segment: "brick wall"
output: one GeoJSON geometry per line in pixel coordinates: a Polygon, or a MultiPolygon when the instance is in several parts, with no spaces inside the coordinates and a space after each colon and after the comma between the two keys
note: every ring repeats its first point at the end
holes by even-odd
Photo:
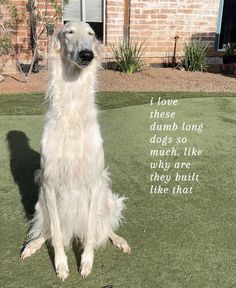
{"type": "MultiPolygon", "coordinates": [[[[141,43],[144,41],[146,46],[144,55],[148,62],[162,62],[164,58],[173,56],[174,37],[179,36],[177,47],[177,56],[181,56],[183,52],[184,43],[194,38],[210,41],[212,48],[214,44],[216,28],[218,16],[218,0],[207,0],[203,1],[195,0],[131,0],[130,15],[130,36],[141,43]]],[[[119,41],[123,36],[124,10],[124,0],[106,0],[106,19],[105,44],[103,50],[103,57],[107,59],[111,58],[111,53],[108,43],[114,43],[119,41]]],[[[24,62],[30,61],[31,57],[31,50],[29,36],[29,25],[26,20],[28,18],[26,10],[27,0],[12,0],[20,12],[25,14],[23,21],[19,21],[17,30],[13,31],[19,59],[24,62]]],[[[50,40],[45,32],[39,43],[40,54],[46,57],[50,40]]],[[[37,3],[37,11],[42,17],[45,10],[45,1],[39,0],[37,3]]],[[[54,11],[53,7],[47,6],[47,13],[53,15],[54,11]]],[[[58,26],[62,25],[59,20],[58,26]]]]}
{"type": "MultiPolygon", "coordinates": [[[[17,57],[20,62],[26,63],[30,63],[32,56],[32,51],[30,39],[30,30],[29,13],[27,10],[27,6],[28,0],[12,0],[12,3],[16,6],[18,15],[16,21],[14,21],[13,27],[11,31],[12,35],[12,39],[15,49],[17,57]]],[[[55,9],[50,5],[50,1],[45,1],[41,0],[36,2],[36,13],[42,17],[49,19],[51,17],[55,15],[55,9]]],[[[50,39],[47,35],[46,30],[40,35],[39,46],[39,53],[46,61],[50,39]]],[[[11,61],[14,61],[12,56],[2,56],[0,60],[0,68],[7,64],[9,67],[9,61],[6,61],[10,58],[11,61]]],[[[7,9],[1,8],[2,12],[4,16],[4,20],[8,20],[11,19],[7,9]]],[[[46,24],[42,25],[42,22],[38,21],[38,32],[42,31],[42,29],[46,24]]],[[[13,72],[14,68],[11,67],[6,70],[13,72]]],[[[57,20],[58,26],[60,26],[61,22],[57,20]]],[[[60,0],[57,1],[60,3],[60,0]]]]}
{"type": "MultiPolygon", "coordinates": [[[[162,62],[164,57],[171,56],[173,55],[174,43],[174,36],[180,36],[177,44],[177,56],[181,56],[183,52],[184,43],[194,38],[200,39],[205,41],[209,41],[212,47],[214,46],[215,34],[217,25],[218,13],[218,0],[207,0],[203,1],[195,0],[132,0],[130,10],[130,36],[140,42],[145,41],[145,45],[147,45],[144,55],[148,60],[150,62],[162,62]]],[[[120,26],[119,34],[115,35],[111,35],[107,34],[107,41],[111,42],[116,36],[120,35],[120,31],[122,31],[122,12],[120,12],[117,22],[115,16],[112,20],[113,27],[120,26]]],[[[108,0],[107,15],[113,15],[108,12],[112,9],[116,9],[120,8],[122,11],[124,1],[112,1],[108,0]],[[120,3],[119,8],[116,3],[120,3]]]]}
{"type": "Polygon", "coordinates": [[[117,41],[123,37],[123,33],[124,9],[124,0],[116,0],[118,1],[113,0],[109,0],[107,1],[106,12],[106,42],[113,42],[117,41]]]}
{"type": "MultiPolygon", "coordinates": [[[[38,2],[37,0],[37,7],[39,15],[43,18],[47,19],[47,21],[48,21],[54,17],[58,20],[52,22],[55,23],[55,29],[59,29],[62,25],[62,21],[59,18],[59,16],[56,16],[55,8],[51,5],[50,6],[50,1],[39,0],[38,2]]],[[[48,36],[45,27],[45,21],[38,24],[38,33],[42,32],[43,29],[45,31],[40,35],[39,45],[39,52],[46,60],[49,49],[49,48],[51,40],[51,36],[48,36]]],[[[59,0],[57,0],[57,3],[59,4],[62,2],[59,0]]]]}
{"type": "Polygon", "coordinates": [[[26,8],[27,0],[13,0],[12,2],[14,3],[17,9],[17,13],[18,13],[17,19],[15,22],[13,30],[13,42],[15,45],[16,51],[18,56],[20,60],[22,59],[26,60],[26,61],[30,59],[30,55],[29,55],[31,51],[30,46],[30,41],[29,36],[30,38],[30,33],[28,28],[27,17],[27,12],[26,8]]]}

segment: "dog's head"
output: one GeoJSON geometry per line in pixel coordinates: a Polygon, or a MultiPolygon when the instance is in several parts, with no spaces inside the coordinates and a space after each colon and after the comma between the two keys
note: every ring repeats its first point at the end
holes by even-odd
{"type": "Polygon", "coordinates": [[[85,68],[97,58],[97,42],[94,31],[92,29],[89,24],[82,22],[72,21],[74,22],[67,22],[62,28],[57,35],[54,41],[53,46],[54,51],[60,54],[62,60],[69,60],[73,65],[78,67],[81,69],[85,68]]]}

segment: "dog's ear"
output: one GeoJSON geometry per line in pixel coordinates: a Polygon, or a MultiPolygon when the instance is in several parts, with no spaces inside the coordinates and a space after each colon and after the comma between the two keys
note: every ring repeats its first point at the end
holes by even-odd
{"type": "Polygon", "coordinates": [[[53,36],[52,45],[52,50],[58,53],[59,52],[61,51],[61,46],[60,35],[60,31],[58,32],[53,36]]]}

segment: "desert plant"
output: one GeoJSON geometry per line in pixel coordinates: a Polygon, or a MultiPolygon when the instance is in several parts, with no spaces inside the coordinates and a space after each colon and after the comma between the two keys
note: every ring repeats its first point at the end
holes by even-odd
{"type": "Polygon", "coordinates": [[[62,16],[62,6],[68,4],[68,0],[63,0],[58,2],[57,0],[45,0],[43,3],[44,6],[41,9],[41,14],[37,9],[38,4],[36,0],[29,0],[26,6],[28,14],[28,22],[30,29],[30,39],[32,51],[32,60],[29,68],[27,74],[28,79],[32,71],[38,72],[39,67],[38,66],[39,56],[38,47],[40,39],[43,39],[44,35],[48,28],[48,26],[52,26],[60,20],[62,16]]]}
{"type": "Polygon", "coordinates": [[[22,21],[21,20],[19,16],[19,14],[15,5],[12,1],[13,0],[0,0],[0,55],[7,54],[11,54],[12,46],[13,46],[12,41],[12,35],[13,35],[12,31],[16,29],[18,24],[22,21]],[[7,10],[9,15],[9,19],[5,19],[5,18],[2,12],[2,8],[3,9],[7,10]]]}
{"type": "Polygon", "coordinates": [[[7,35],[0,35],[0,56],[2,55],[6,55],[10,53],[12,45],[11,38],[7,35]]]}
{"type": "Polygon", "coordinates": [[[38,49],[39,41],[45,37],[44,35],[47,30],[48,26],[52,25],[56,23],[61,19],[62,15],[62,9],[63,5],[67,4],[69,0],[62,0],[60,3],[56,0],[45,0],[42,5],[44,5],[39,12],[36,8],[38,4],[35,0],[29,0],[26,6],[22,8],[15,5],[13,0],[0,0],[0,55],[9,53],[13,55],[15,59],[17,65],[23,77],[25,82],[28,82],[30,76],[34,68],[38,61],[39,57],[38,49]],[[28,24],[30,31],[30,42],[32,50],[32,57],[31,63],[26,71],[24,72],[18,59],[18,55],[15,40],[15,35],[13,31],[17,31],[20,23],[28,24]],[[1,9],[4,8],[8,12],[9,16],[6,20],[1,9]]]}
{"type": "Polygon", "coordinates": [[[227,43],[225,46],[225,55],[228,56],[234,56],[236,53],[236,43],[227,43]]]}
{"type": "Polygon", "coordinates": [[[236,63],[236,43],[227,43],[223,45],[223,48],[225,48],[225,54],[223,56],[223,64],[229,64],[236,63]]]}
{"type": "Polygon", "coordinates": [[[201,43],[195,40],[192,40],[190,43],[186,44],[185,45],[184,53],[183,64],[184,68],[189,71],[205,71],[207,67],[206,60],[206,55],[208,48],[209,44],[207,43],[201,43]]]}
{"type": "Polygon", "coordinates": [[[20,68],[20,64],[18,60],[16,51],[15,46],[13,43],[14,41],[14,33],[11,33],[15,30],[16,31],[18,27],[19,23],[21,23],[23,18],[24,12],[24,8],[19,14],[15,5],[12,0],[0,0],[0,56],[5,55],[11,55],[15,58],[17,66],[20,68]],[[9,17],[5,18],[2,11],[4,9],[8,12],[9,16],[9,17]]]}
{"type": "Polygon", "coordinates": [[[146,65],[142,59],[142,54],[145,47],[144,46],[145,42],[140,43],[136,41],[132,40],[131,40],[127,43],[121,41],[117,44],[110,44],[114,57],[116,61],[118,70],[125,73],[130,74],[140,71],[144,69],[146,65]]]}

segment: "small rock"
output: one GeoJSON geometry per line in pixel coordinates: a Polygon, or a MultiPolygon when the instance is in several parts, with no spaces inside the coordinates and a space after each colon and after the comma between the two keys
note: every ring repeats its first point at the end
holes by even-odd
{"type": "Polygon", "coordinates": [[[6,78],[2,75],[0,75],[0,82],[3,82],[5,79],[6,78]]]}
{"type": "Polygon", "coordinates": [[[177,68],[179,69],[177,70],[184,71],[185,71],[185,68],[182,66],[181,66],[177,68]]]}

